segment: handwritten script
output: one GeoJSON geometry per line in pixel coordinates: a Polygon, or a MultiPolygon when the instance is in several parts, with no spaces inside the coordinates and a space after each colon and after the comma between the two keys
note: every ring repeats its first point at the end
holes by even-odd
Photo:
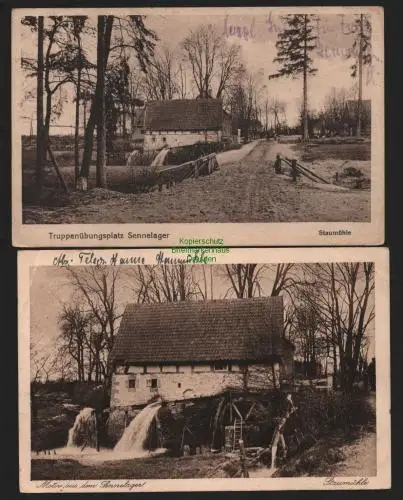
{"type": "Polygon", "coordinates": [[[368,477],[363,477],[356,479],[338,479],[331,477],[325,479],[323,484],[326,486],[340,487],[341,486],[368,486],[369,482],[369,481],[368,477]]]}
{"type": "Polygon", "coordinates": [[[147,481],[120,480],[105,480],[93,481],[89,480],[77,481],[65,481],[47,480],[38,483],[38,489],[42,488],[59,490],[72,489],[124,489],[128,491],[131,491],[135,489],[144,487],[147,481]]]}
{"type": "Polygon", "coordinates": [[[118,252],[113,253],[111,257],[107,259],[93,251],[80,251],[76,257],[67,256],[66,253],[61,253],[53,258],[52,265],[59,267],[68,267],[72,265],[81,265],[104,266],[109,265],[113,266],[124,265],[132,265],[145,264],[145,258],[140,256],[133,256],[125,257],[119,256],[118,252]]]}

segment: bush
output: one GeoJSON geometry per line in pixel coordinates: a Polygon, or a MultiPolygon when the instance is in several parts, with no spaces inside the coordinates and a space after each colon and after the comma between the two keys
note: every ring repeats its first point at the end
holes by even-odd
{"type": "Polygon", "coordinates": [[[159,174],[158,173],[158,167],[148,166],[138,166],[132,167],[131,174],[132,177],[131,182],[132,191],[136,192],[148,192],[154,186],[158,183],[159,174]]]}
{"type": "Polygon", "coordinates": [[[361,170],[354,167],[346,167],[344,170],[342,175],[343,175],[346,177],[362,177],[363,175],[362,171],[361,170]]]}
{"type": "Polygon", "coordinates": [[[367,401],[353,395],[344,395],[332,392],[320,392],[309,390],[299,393],[295,397],[295,404],[299,409],[296,415],[303,433],[317,437],[338,430],[346,434],[351,434],[363,426],[369,426],[374,418],[374,413],[371,407],[367,401]]]}
{"type": "Polygon", "coordinates": [[[152,161],[154,160],[158,153],[157,151],[141,151],[139,150],[137,154],[132,156],[128,162],[129,166],[147,166],[151,165],[152,161]]]}
{"type": "Polygon", "coordinates": [[[103,387],[104,386],[99,385],[97,386],[86,383],[79,383],[75,386],[72,399],[74,404],[86,407],[92,407],[98,409],[103,409],[108,405],[107,396],[103,387]]]}

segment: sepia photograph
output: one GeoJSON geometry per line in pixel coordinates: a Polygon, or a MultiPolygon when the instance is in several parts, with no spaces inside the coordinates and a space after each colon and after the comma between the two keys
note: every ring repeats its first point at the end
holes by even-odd
{"type": "Polygon", "coordinates": [[[206,489],[354,489],[387,487],[390,466],[389,413],[388,255],[384,249],[349,251],[330,249],[326,259],[319,248],[305,251],[306,258],[296,260],[296,251],[285,250],[236,251],[215,264],[155,264],[155,250],[142,250],[146,262],[138,265],[110,264],[117,255],[107,251],[21,252],[19,286],[27,291],[20,298],[20,462],[22,491],[96,491],[145,487],[152,491],[206,489]],[[82,265],[83,258],[92,252],[99,264],[82,265]]]}
{"type": "MultiPolygon", "coordinates": [[[[145,229],[158,225],[171,226],[169,241],[175,245],[188,227],[207,230],[210,224],[219,223],[228,245],[243,244],[245,224],[255,244],[378,244],[383,242],[384,197],[383,110],[383,14],[382,8],[288,8],[192,8],[114,10],[106,13],[95,9],[70,10],[15,10],[13,17],[13,104],[14,240],[21,245],[56,244],[49,235],[55,226],[69,232],[73,226],[116,224],[123,230],[128,223],[145,229]],[[294,238],[291,242],[270,223],[292,224],[294,238]],[[311,230],[299,235],[301,222],[311,230]]],[[[73,244],[85,247],[86,237],[77,237],[73,244]]],[[[148,244],[139,237],[135,246],[148,244]]]]}

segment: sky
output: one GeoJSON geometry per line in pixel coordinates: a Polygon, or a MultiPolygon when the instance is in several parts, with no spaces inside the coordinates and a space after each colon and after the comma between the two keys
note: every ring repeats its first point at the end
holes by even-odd
{"type": "MultiPolygon", "coordinates": [[[[261,72],[262,85],[266,86],[261,92],[262,102],[267,98],[277,98],[287,103],[286,115],[289,126],[297,123],[302,94],[302,79],[281,78],[269,80],[268,76],[275,73],[279,68],[273,61],[276,55],[275,44],[283,23],[275,9],[268,8],[266,15],[205,15],[201,10],[197,15],[189,14],[168,11],[166,15],[148,15],[145,20],[146,27],[154,30],[159,38],[159,45],[168,47],[172,50],[178,51],[180,42],[192,30],[203,24],[212,24],[229,42],[241,45],[243,62],[249,71],[253,73],[261,72]]],[[[317,26],[318,40],[316,49],[313,54],[314,64],[318,71],[316,75],[308,77],[309,108],[314,111],[320,109],[332,88],[352,89],[353,96],[357,81],[350,76],[350,67],[355,60],[347,57],[353,42],[353,35],[346,34],[351,28],[355,17],[351,15],[328,14],[319,16],[317,26]]],[[[365,68],[363,95],[365,99],[371,98],[372,90],[380,77],[379,62],[382,57],[373,46],[373,61],[371,69],[365,68]]],[[[63,116],[53,124],[52,133],[73,133],[69,129],[57,127],[61,125],[74,125],[74,105],[72,101],[72,91],[65,88],[67,102],[64,106],[63,116]]],[[[29,134],[31,119],[35,119],[35,99],[20,103],[22,121],[21,134],[29,134]]],[[[21,33],[22,45],[22,55],[35,58],[36,44],[36,34],[30,32],[27,27],[22,27],[21,33]]],[[[90,59],[95,60],[95,39],[86,38],[84,44],[90,59]]],[[[25,90],[34,88],[34,79],[25,79],[22,84],[25,90]]],[[[89,18],[90,22],[95,25],[95,19],[89,18]]]]}

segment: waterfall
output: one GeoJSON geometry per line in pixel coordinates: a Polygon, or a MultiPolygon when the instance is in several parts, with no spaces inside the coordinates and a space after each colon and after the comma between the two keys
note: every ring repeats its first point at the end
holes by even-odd
{"type": "Polygon", "coordinates": [[[69,429],[67,446],[70,447],[77,446],[81,446],[85,444],[89,446],[93,446],[96,439],[95,433],[96,431],[96,425],[94,409],[87,407],[82,409],[76,417],[73,427],[69,429]]]}
{"type": "Polygon", "coordinates": [[[151,166],[155,167],[156,166],[163,166],[165,158],[169,151],[169,149],[168,147],[164,147],[157,155],[151,164],[151,166]]]}
{"type": "Polygon", "coordinates": [[[161,406],[161,403],[155,402],[147,406],[133,419],[125,430],[121,438],[114,448],[114,452],[119,452],[144,453],[144,443],[146,439],[149,428],[152,422],[161,406]]]}
{"type": "Polygon", "coordinates": [[[137,155],[138,157],[139,151],[137,150],[133,150],[129,155],[126,162],[126,166],[134,166],[135,164],[135,159],[137,155]]]}

